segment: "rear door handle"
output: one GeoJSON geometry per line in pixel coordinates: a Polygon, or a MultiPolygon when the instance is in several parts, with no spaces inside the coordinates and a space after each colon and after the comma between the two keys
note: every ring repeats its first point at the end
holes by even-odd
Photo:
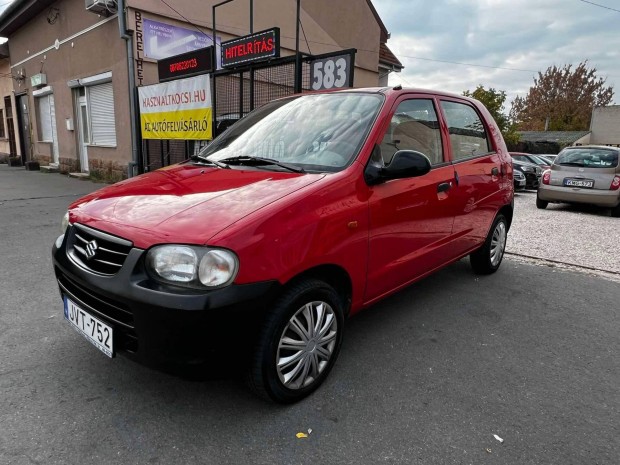
{"type": "Polygon", "coordinates": [[[497,167],[493,167],[495,168],[492,168],[491,173],[492,175],[497,176],[499,175],[499,169],[497,167]]]}
{"type": "Polygon", "coordinates": [[[445,183],[440,183],[437,187],[437,192],[439,193],[448,191],[452,186],[452,183],[450,182],[443,182],[445,183]]]}

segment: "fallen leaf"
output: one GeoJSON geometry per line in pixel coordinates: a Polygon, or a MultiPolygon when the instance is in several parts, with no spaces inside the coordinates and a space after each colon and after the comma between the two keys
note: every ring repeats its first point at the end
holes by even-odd
{"type": "Polygon", "coordinates": [[[300,432],[296,434],[297,439],[308,438],[308,435],[302,432],[300,432]]]}

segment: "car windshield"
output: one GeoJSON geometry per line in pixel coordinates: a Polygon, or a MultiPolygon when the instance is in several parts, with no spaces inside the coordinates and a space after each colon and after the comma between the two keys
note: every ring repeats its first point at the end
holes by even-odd
{"type": "Polygon", "coordinates": [[[618,166],[618,150],[599,148],[579,148],[575,149],[567,149],[560,153],[555,161],[555,165],[572,166],[576,166],[592,168],[613,168],[618,166]]]}
{"type": "Polygon", "coordinates": [[[349,165],[356,157],[384,100],[383,95],[364,93],[334,93],[306,95],[271,102],[249,114],[216,139],[200,153],[200,157],[233,165],[236,163],[258,165],[262,168],[280,170],[285,169],[284,164],[306,171],[338,171],[349,165]],[[268,160],[277,161],[280,165],[266,163],[268,160]]]}
{"type": "Polygon", "coordinates": [[[536,164],[543,165],[549,165],[549,162],[546,160],[540,157],[532,155],[530,155],[530,159],[534,161],[536,164]]]}

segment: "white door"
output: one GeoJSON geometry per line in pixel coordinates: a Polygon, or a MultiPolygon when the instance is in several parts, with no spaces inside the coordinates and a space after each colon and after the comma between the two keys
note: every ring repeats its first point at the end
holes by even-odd
{"type": "Polygon", "coordinates": [[[89,171],[87,147],[90,142],[90,136],[88,112],[86,98],[84,88],[79,88],[79,96],[77,110],[78,133],[81,171],[86,173],[89,171]]]}

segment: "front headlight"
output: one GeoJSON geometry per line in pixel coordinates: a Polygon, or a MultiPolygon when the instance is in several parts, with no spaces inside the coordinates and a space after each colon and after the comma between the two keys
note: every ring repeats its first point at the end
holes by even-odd
{"type": "Polygon", "coordinates": [[[238,266],[236,256],[224,249],[215,249],[207,251],[200,261],[198,274],[200,282],[204,285],[210,287],[219,286],[230,283],[236,275],[238,266]]]}
{"type": "Polygon", "coordinates": [[[168,283],[187,287],[200,288],[215,288],[230,284],[236,276],[238,269],[238,259],[233,252],[223,249],[216,249],[204,247],[180,245],[164,245],[154,247],[147,253],[146,262],[147,270],[156,279],[168,283]]]}
{"type": "Polygon", "coordinates": [[[71,225],[70,221],[69,220],[69,212],[67,211],[63,217],[61,223],[61,232],[64,234],[66,231],[67,227],[71,225]]]}
{"type": "Polygon", "coordinates": [[[535,168],[531,167],[524,167],[521,169],[525,172],[535,172],[535,168]]]}

